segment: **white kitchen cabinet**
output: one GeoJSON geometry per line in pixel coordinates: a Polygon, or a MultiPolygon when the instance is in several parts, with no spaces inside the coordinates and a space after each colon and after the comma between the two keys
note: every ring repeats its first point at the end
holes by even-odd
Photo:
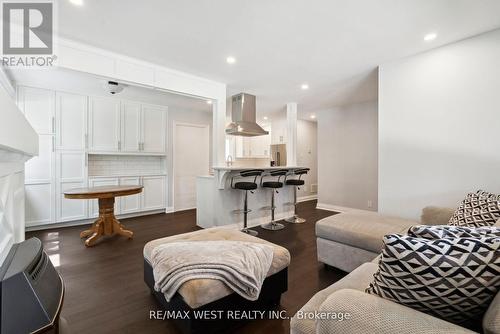
{"type": "Polygon", "coordinates": [[[85,152],[71,151],[62,151],[56,153],[56,221],[59,222],[84,219],[88,218],[88,201],[82,200],[68,199],[64,198],[64,191],[73,188],[77,188],[86,187],[87,183],[86,158],[85,152]]]}
{"type": "Polygon", "coordinates": [[[82,95],[56,92],[56,148],[59,150],[85,150],[87,143],[87,134],[86,130],[87,118],[87,97],[82,95]]]}
{"type": "Polygon", "coordinates": [[[54,201],[55,197],[53,183],[36,183],[32,184],[25,184],[25,218],[27,227],[39,225],[50,224],[54,222],[54,201]]]}
{"type": "MultiPolygon", "coordinates": [[[[133,195],[119,197],[120,203],[121,214],[135,213],[141,210],[141,194],[137,194],[133,195]]],[[[141,185],[140,177],[122,177],[119,181],[119,185],[141,185]]]]}
{"type": "Polygon", "coordinates": [[[50,90],[19,86],[17,93],[18,106],[25,116],[30,124],[38,134],[53,134],[55,131],[55,92],[50,90]]]}
{"type": "Polygon", "coordinates": [[[32,183],[49,183],[53,181],[54,175],[54,135],[39,135],[39,151],[38,155],[29,160],[25,164],[25,183],[31,184],[32,183]]]}
{"type": "Polygon", "coordinates": [[[115,152],[119,151],[120,147],[120,101],[112,98],[91,97],[89,101],[89,150],[92,152],[115,152]]]}
{"type": "Polygon", "coordinates": [[[142,105],[142,151],[146,153],[164,153],[166,144],[166,125],[167,109],[164,107],[152,105],[142,105]]]}
{"type": "MultiPolygon", "coordinates": [[[[266,135],[250,137],[236,136],[234,137],[235,153],[235,158],[269,158],[269,151],[271,143],[271,134],[266,135]]],[[[270,132],[270,128],[266,126],[262,126],[265,130],[270,132]]]]}
{"type": "MultiPolygon", "coordinates": [[[[119,186],[119,178],[109,178],[89,178],[89,187],[108,186],[119,186]]],[[[88,201],[90,202],[89,206],[90,210],[89,211],[89,216],[93,218],[97,217],[99,212],[98,201],[97,199],[93,199],[88,201]]],[[[120,202],[119,197],[115,199],[115,203],[114,207],[115,215],[120,214],[120,202]]]]}
{"type": "Polygon", "coordinates": [[[166,207],[166,176],[143,176],[142,179],[142,184],[144,187],[142,195],[142,211],[154,210],[158,209],[162,209],[166,207]]]}
{"type": "Polygon", "coordinates": [[[141,124],[141,104],[139,103],[124,101],[122,101],[121,108],[121,152],[137,152],[141,151],[141,131],[142,133],[141,124]]]}

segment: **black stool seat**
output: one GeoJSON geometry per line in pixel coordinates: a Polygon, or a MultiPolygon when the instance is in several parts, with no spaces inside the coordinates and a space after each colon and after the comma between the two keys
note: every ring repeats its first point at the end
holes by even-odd
{"type": "Polygon", "coordinates": [[[267,182],[263,182],[262,185],[263,187],[272,188],[281,188],[283,187],[283,183],[282,182],[272,181],[265,181],[267,182]]]}
{"type": "Polygon", "coordinates": [[[253,190],[257,189],[257,184],[253,182],[238,182],[234,183],[234,188],[244,190],[253,190]]]}
{"type": "Polygon", "coordinates": [[[286,185],[291,185],[298,186],[306,184],[304,180],[296,179],[288,179],[290,180],[286,180],[286,185]]]}

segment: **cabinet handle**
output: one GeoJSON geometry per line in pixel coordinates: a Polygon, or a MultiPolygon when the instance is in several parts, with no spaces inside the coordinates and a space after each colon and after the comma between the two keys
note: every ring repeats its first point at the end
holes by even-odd
{"type": "Polygon", "coordinates": [[[118,150],[121,150],[121,141],[118,141],[118,150]]]}
{"type": "Polygon", "coordinates": [[[86,132],[85,137],[85,149],[88,149],[88,135],[86,132]]]}
{"type": "Polygon", "coordinates": [[[52,117],[51,121],[52,129],[52,133],[55,133],[55,117],[52,117]]]}
{"type": "Polygon", "coordinates": [[[52,136],[52,152],[55,152],[55,136],[52,136]]]}

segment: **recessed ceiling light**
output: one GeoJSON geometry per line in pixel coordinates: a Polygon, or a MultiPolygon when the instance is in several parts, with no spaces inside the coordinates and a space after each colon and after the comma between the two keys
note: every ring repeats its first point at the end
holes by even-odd
{"type": "Polygon", "coordinates": [[[309,89],[309,85],[305,83],[301,85],[301,89],[304,90],[305,90],[309,89]]]}
{"type": "Polygon", "coordinates": [[[205,102],[209,105],[212,105],[213,101],[212,103],[212,100],[208,100],[205,102]]]}
{"type": "Polygon", "coordinates": [[[236,62],[236,58],[235,58],[231,56],[230,56],[226,58],[226,62],[229,64],[234,64],[236,62]]]}
{"type": "Polygon", "coordinates": [[[435,33],[430,33],[424,36],[424,41],[430,41],[434,40],[437,36],[437,34],[435,33]]]}
{"type": "Polygon", "coordinates": [[[268,120],[268,117],[266,116],[263,117],[264,120],[268,120]]]}
{"type": "Polygon", "coordinates": [[[83,0],[68,0],[73,4],[78,6],[82,6],[83,4],[83,0]]]}
{"type": "Polygon", "coordinates": [[[310,115],[311,120],[312,119],[316,119],[316,115],[312,114],[314,115],[310,115]]]}

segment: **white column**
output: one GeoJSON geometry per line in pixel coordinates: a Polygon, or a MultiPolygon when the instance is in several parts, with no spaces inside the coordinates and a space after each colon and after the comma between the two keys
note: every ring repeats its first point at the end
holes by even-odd
{"type": "Polygon", "coordinates": [[[297,163],[297,103],[291,102],[292,103],[287,103],[286,107],[287,127],[287,148],[286,146],[287,154],[287,166],[295,166],[297,163]]]}
{"type": "Polygon", "coordinates": [[[213,166],[219,166],[225,164],[225,144],[226,110],[226,97],[224,96],[214,101],[213,106],[213,111],[212,148],[213,166]]]}

